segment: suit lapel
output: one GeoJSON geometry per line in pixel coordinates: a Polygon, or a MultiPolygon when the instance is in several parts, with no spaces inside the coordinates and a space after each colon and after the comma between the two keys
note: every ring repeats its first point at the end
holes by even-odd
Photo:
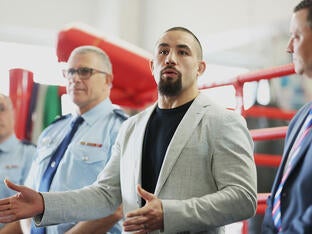
{"type": "Polygon", "coordinates": [[[308,108],[299,120],[298,118],[298,124],[295,125],[291,131],[289,136],[288,139],[291,139],[286,143],[285,147],[286,151],[285,149],[284,155],[289,155],[289,154],[300,131],[306,119],[308,114],[309,114],[309,110],[308,108]]]}
{"type": "Polygon", "coordinates": [[[282,162],[281,160],[281,165],[277,173],[278,177],[276,177],[276,183],[274,183],[275,187],[273,191],[278,188],[278,186],[282,177],[283,177],[284,169],[288,158],[293,145],[296,139],[296,137],[300,130],[304,121],[304,117],[302,120],[301,118],[300,124],[297,124],[290,133],[289,137],[287,138],[289,139],[288,142],[286,142],[283,158],[282,162]],[[287,158],[286,156],[287,154],[287,158]]]}
{"type": "Polygon", "coordinates": [[[307,152],[308,148],[311,144],[312,135],[312,131],[310,130],[303,140],[301,147],[298,153],[294,159],[292,163],[293,164],[292,169],[289,174],[287,178],[291,176],[292,173],[298,164],[301,159],[306,155],[306,150],[307,152]]]}
{"type": "MultiPolygon", "coordinates": [[[[308,108],[299,120],[298,118],[298,124],[296,124],[290,132],[290,134],[288,137],[288,141],[285,146],[285,149],[282,162],[280,167],[277,173],[278,177],[275,179],[273,191],[275,192],[278,187],[278,186],[283,175],[284,169],[291,150],[293,146],[297,136],[299,133],[304,123],[306,118],[309,113],[309,109],[308,108]]],[[[293,163],[293,167],[292,170],[286,179],[287,180],[291,173],[298,163],[298,162],[307,148],[309,144],[309,140],[312,137],[311,132],[306,136],[307,139],[303,144],[301,149],[293,163]]]]}
{"type": "MultiPolygon", "coordinates": [[[[157,104],[156,104],[149,108],[148,108],[140,121],[137,121],[137,124],[135,128],[135,136],[136,140],[134,145],[133,146],[133,153],[135,160],[134,164],[134,168],[135,178],[136,184],[141,184],[142,166],[141,168],[142,160],[142,150],[144,139],[145,132],[147,125],[147,123],[149,119],[157,104]]],[[[138,195],[139,200],[141,200],[141,199],[138,195]]]]}
{"type": "Polygon", "coordinates": [[[200,94],[194,101],[188,110],[178,126],[168,146],[166,153],[157,183],[155,190],[155,195],[157,196],[162,188],[166,180],[170,174],[173,167],[179,157],[182,150],[191,136],[194,130],[198,125],[204,114],[208,105],[209,104],[202,104],[202,95],[200,94]]]}

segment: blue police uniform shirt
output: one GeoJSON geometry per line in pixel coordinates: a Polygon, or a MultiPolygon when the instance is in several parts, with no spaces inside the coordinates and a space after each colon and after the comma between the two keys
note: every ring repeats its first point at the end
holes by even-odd
{"type": "MultiPolygon", "coordinates": [[[[0,144],[0,181],[1,179],[0,186],[0,199],[10,196],[14,195],[16,192],[6,187],[6,185],[2,182],[6,178],[10,179],[13,182],[19,184],[23,184],[31,166],[31,164],[36,154],[36,149],[35,145],[20,141],[14,134],[6,140],[0,144]]],[[[0,224],[1,228],[4,224],[0,224]]]]}
{"type": "MultiPolygon", "coordinates": [[[[122,123],[127,117],[122,111],[115,108],[109,99],[106,99],[90,110],[82,115],[84,121],[78,129],[67,148],[60,163],[50,186],[50,191],[63,191],[77,189],[91,184],[96,181],[97,176],[110,159],[111,150],[116,138],[119,129],[122,123]]],[[[28,176],[25,184],[30,187],[37,190],[39,189],[40,181],[53,153],[71,127],[71,122],[78,116],[70,114],[54,122],[43,131],[38,140],[37,149],[38,155],[32,164],[31,171],[28,176]]],[[[47,234],[55,234],[64,233],[77,223],[71,222],[47,227],[47,234]]],[[[121,233],[122,229],[118,222],[110,231],[113,233],[121,233]]]]}

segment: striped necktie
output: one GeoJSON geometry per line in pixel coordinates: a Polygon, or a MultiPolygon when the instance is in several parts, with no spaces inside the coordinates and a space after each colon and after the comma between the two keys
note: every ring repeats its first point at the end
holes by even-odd
{"type": "Polygon", "coordinates": [[[294,144],[289,154],[288,159],[289,157],[287,164],[286,162],[284,173],[274,197],[272,215],[275,227],[276,227],[279,232],[282,230],[281,209],[281,195],[284,184],[287,178],[293,167],[293,162],[296,157],[297,157],[298,153],[300,150],[304,138],[312,127],[312,109],[310,109],[310,112],[301,130],[298,135],[294,144]]]}
{"type": "MultiPolygon", "coordinates": [[[[83,121],[83,119],[80,115],[73,123],[72,121],[72,128],[64,138],[60,144],[55,151],[51,158],[47,168],[42,177],[39,189],[40,192],[48,192],[50,188],[51,183],[56,172],[58,166],[67,148],[79,126],[83,121]]],[[[31,234],[45,234],[47,229],[43,228],[36,228],[32,220],[31,230],[31,234]]]]}

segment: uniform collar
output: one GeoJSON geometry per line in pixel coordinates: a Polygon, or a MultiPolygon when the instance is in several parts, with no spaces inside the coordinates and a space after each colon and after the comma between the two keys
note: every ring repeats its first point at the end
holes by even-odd
{"type": "Polygon", "coordinates": [[[0,144],[0,150],[3,152],[8,152],[14,148],[15,146],[16,148],[16,142],[17,144],[18,140],[15,135],[14,133],[13,135],[11,135],[8,139],[1,143],[0,144]]]}
{"type": "MultiPolygon", "coordinates": [[[[103,116],[109,115],[113,110],[114,109],[112,104],[109,98],[107,98],[101,102],[97,105],[82,115],[82,118],[83,116],[85,122],[89,125],[91,125],[95,122],[100,118],[103,118],[103,116]]],[[[74,115],[74,119],[78,116],[76,115],[78,114],[74,115]]]]}

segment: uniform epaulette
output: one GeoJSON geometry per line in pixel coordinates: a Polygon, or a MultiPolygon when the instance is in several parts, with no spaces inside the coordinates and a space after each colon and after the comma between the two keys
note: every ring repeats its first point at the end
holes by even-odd
{"type": "Polygon", "coordinates": [[[114,109],[113,112],[118,116],[124,120],[126,120],[128,117],[124,112],[123,110],[119,109],[114,109]]]}
{"type": "Polygon", "coordinates": [[[36,147],[36,145],[30,141],[28,140],[21,140],[21,143],[25,145],[32,145],[36,147]]]}
{"type": "Polygon", "coordinates": [[[59,121],[67,118],[71,116],[71,114],[67,114],[59,117],[56,117],[55,120],[54,120],[48,125],[51,125],[59,121]]]}

